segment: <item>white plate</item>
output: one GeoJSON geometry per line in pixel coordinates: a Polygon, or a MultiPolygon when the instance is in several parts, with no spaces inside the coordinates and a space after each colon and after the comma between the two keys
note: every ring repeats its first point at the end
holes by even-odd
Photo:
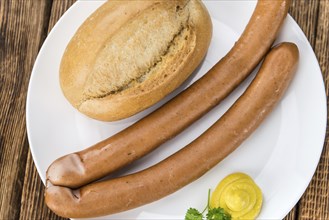
{"type": "MultiPolygon", "coordinates": [[[[240,171],[247,173],[252,176],[261,188],[264,195],[264,203],[259,219],[279,219],[284,217],[298,201],[307,187],[314,173],[320,157],[324,141],[326,125],[326,99],[323,81],[318,63],[312,49],[302,31],[290,16],[288,16],[277,42],[288,41],[296,43],[300,51],[300,62],[296,76],[286,94],[274,111],[249,139],[244,142],[240,147],[223,161],[201,178],[175,193],[160,200],[136,209],[107,217],[107,219],[183,219],[186,211],[189,207],[203,209],[206,203],[208,188],[214,189],[218,182],[225,176],[233,172],[240,171]]],[[[214,29],[213,37],[210,48],[205,60],[195,73],[186,83],[157,105],[131,118],[117,122],[107,123],[92,120],[82,115],[70,106],[60,90],[58,75],[59,66],[62,54],[67,44],[77,29],[90,14],[104,2],[101,1],[77,1],[65,14],[59,21],[48,36],[41,49],[34,66],[29,86],[27,101],[27,129],[31,151],[38,171],[43,181],[45,181],[45,171],[52,161],[63,155],[80,150],[109,136],[128,126],[157,108],[200,77],[223,56],[227,53],[242,32],[256,5],[256,1],[206,1],[205,3],[212,17],[214,29]]],[[[251,76],[223,102],[204,117],[174,139],[168,142],[121,173],[124,174],[145,168],[161,160],[186,145],[198,136],[223,114],[244,90],[253,77],[251,76]]]]}

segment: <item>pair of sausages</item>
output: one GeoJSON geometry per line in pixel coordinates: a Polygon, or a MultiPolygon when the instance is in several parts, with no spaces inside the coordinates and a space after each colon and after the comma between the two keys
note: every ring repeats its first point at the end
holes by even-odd
{"type": "Polygon", "coordinates": [[[298,61],[298,49],[294,44],[284,43],[272,49],[264,61],[258,74],[246,91],[222,117],[204,133],[190,144],[168,158],[149,168],[133,174],[101,182],[86,184],[102,177],[126,165],[148,153],[167,140],[173,137],[203,115],[222,100],[251,72],[264,56],[271,46],[287,13],[289,1],[285,0],[273,1],[260,0],[247,27],[239,40],[227,55],[220,61],[203,77],[182,93],[161,108],[130,127],[86,150],[65,156],[55,161],[49,168],[47,174],[48,181],[54,185],[46,188],[45,199],[48,207],[60,216],[77,218],[82,217],[92,217],[111,214],[127,210],[152,202],[172,193],[200,177],[238,147],[258,126],[271,111],[284,93],[291,80],[298,61]],[[76,190],[70,188],[82,187],[76,190]]]}

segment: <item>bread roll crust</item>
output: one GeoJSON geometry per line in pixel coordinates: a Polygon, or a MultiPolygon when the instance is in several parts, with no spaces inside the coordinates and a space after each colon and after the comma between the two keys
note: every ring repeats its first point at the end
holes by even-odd
{"type": "Polygon", "coordinates": [[[60,69],[60,82],[63,93],[70,103],[82,113],[92,118],[104,121],[113,121],[129,117],[143,110],[159,101],[176,88],[192,73],[200,63],[205,55],[210,43],[212,32],[212,26],[209,14],[200,0],[145,1],[111,1],[105,3],[98,9],[82,24],[69,43],[62,58],[60,69]]]}

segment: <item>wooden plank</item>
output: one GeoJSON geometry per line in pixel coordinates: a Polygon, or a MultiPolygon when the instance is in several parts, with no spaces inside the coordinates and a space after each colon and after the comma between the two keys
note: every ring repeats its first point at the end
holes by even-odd
{"type": "MultiPolygon", "coordinates": [[[[58,216],[48,209],[44,201],[44,186],[40,178],[34,165],[32,156],[31,156],[30,152],[28,153],[27,164],[25,173],[24,186],[21,201],[22,204],[20,212],[21,212],[20,219],[24,219],[28,220],[33,219],[49,219],[56,220],[65,219],[58,216]]],[[[53,0],[51,8],[51,13],[47,16],[49,16],[49,22],[46,28],[46,33],[49,33],[55,24],[64,13],[76,0],[53,0]]]]}
{"type": "Polygon", "coordinates": [[[298,204],[285,216],[284,220],[295,220],[297,219],[298,211],[298,204]]]}
{"type": "Polygon", "coordinates": [[[1,181],[0,188],[0,219],[18,219],[20,212],[20,200],[22,192],[25,166],[28,150],[28,146],[26,136],[25,111],[26,94],[30,75],[35,58],[39,49],[45,20],[44,15],[47,8],[47,0],[27,0],[23,1],[1,0],[0,3],[0,84],[0,116],[1,120],[0,127],[0,165],[1,163],[0,176],[1,181]]]}
{"type": "Polygon", "coordinates": [[[38,174],[33,161],[31,154],[29,152],[28,156],[25,176],[24,183],[24,187],[21,199],[20,219],[24,219],[28,220],[33,219],[48,219],[56,220],[63,219],[52,212],[52,211],[47,208],[44,202],[44,186],[38,174]]]}
{"type": "MultiPolygon", "coordinates": [[[[301,200],[300,205],[299,219],[303,220],[310,219],[329,219],[329,183],[328,185],[329,177],[329,146],[328,129],[327,131],[326,140],[320,161],[315,174],[309,186],[301,200]]],[[[326,88],[326,94],[328,98],[329,91],[328,93],[329,83],[329,51],[329,1],[320,1],[318,19],[317,25],[314,51],[319,61],[320,66],[322,71],[325,84],[326,88]]]]}
{"type": "Polygon", "coordinates": [[[48,33],[50,32],[53,27],[57,22],[62,15],[77,1],[75,0],[64,0],[66,1],[60,0],[53,0],[52,10],[51,13],[48,29],[48,33]]]}
{"type": "Polygon", "coordinates": [[[325,78],[326,91],[327,97],[329,94],[328,90],[329,86],[329,82],[328,78],[329,72],[329,0],[324,0],[326,1],[320,1],[319,19],[318,21],[317,32],[315,48],[315,52],[319,61],[320,66],[323,74],[324,80],[325,78]]]}
{"type": "Polygon", "coordinates": [[[305,34],[313,48],[314,48],[315,44],[315,36],[317,25],[317,16],[319,8],[319,5],[320,1],[316,0],[293,0],[291,3],[291,8],[290,6],[289,14],[291,15],[301,28],[305,34]]]}

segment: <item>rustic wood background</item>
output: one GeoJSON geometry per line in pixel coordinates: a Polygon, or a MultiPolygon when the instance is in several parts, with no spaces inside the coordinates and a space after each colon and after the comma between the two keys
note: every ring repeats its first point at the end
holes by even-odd
{"type": "MultiPolygon", "coordinates": [[[[0,219],[62,219],[54,214],[45,206],[43,197],[44,187],[35,168],[30,152],[26,132],[25,113],[26,95],[31,71],[38,52],[43,42],[54,25],[65,11],[73,4],[76,0],[0,0],[0,133],[0,219]]],[[[328,97],[329,55],[329,0],[293,0],[290,10],[290,13],[300,26],[306,35],[315,52],[320,64],[328,97]]],[[[329,151],[327,134],[321,159],[315,174],[308,188],[298,203],[284,219],[290,220],[295,219],[329,219],[329,151]]]]}

